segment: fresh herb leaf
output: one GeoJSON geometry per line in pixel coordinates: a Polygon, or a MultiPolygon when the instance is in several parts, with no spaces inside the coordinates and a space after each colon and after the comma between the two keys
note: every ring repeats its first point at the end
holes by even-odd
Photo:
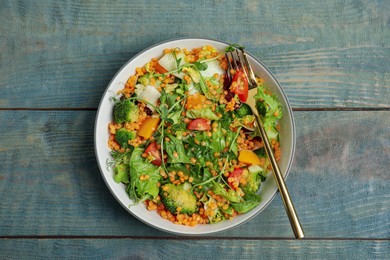
{"type": "Polygon", "coordinates": [[[165,150],[168,155],[168,162],[171,163],[191,163],[190,158],[187,156],[185,148],[183,142],[174,136],[170,134],[165,135],[167,136],[170,140],[165,142],[165,150]]]}
{"type": "Polygon", "coordinates": [[[182,60],[182,58],[180,58],[176,60],[176,65],[179,69],[180,65],[180,64],[182,60]]]}
{"type": "Polygon", "coordinates": [[[159,107],[160,115],[162,120],[167,120],[168,118],[168,109],[166,105],[162,104],[159,107]]]}
{"type": "Polygon", "coordinates": [[[192,63],[194,64],[196,68],[200,71],[204,71],[207,70],[208,66],[205,62],[196,62],[192,63]]]}

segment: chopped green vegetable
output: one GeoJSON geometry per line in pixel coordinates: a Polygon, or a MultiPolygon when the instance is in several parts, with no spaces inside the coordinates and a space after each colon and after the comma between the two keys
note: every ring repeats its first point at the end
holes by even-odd
{"type": "Polygon", "coordinates": [[[165,145],[166,152],[168,155],[168,162],[171,163],[189,163],[191,162],[189,157],[187,156],[183,142],[183,141],[172,135],[168,134],[167,136],[169,140],[165,145]]]}
{"type": "Polygon", "coordinates": [[[128,187],[128,191],[131,198],[138,202],[143,201],[147,199],[151,199],[156,198],[159,193],[159,188],[157,184],[162,178],[159,172],[158,167],[152,164],[142,157],[143,149],[139,148],[135,148],[130,158],[129,168],[130,174],[130,182],[128,187]],[[145,178],[141,178],[142,175],[145,178]]]}
{"type": "Polygon", "coordinates": [[[229,200],[231,202],[235,202],[237,203],[241,201],[242,199],[235,191],[230,188],[229,187],[227,191],[222,183],[214,183],[212,190],[215,194],[222,196],[229,200]]]}
{"type": "Polygon", "coordinates": [[[201,118],[212,120],[219,120],[219,117],[209,108],[205,108],[201,109],[194,109],[188,110],[186,111],[186,115],[187,117],[192,119],[201,118]]]}
{"type": "Polygon", "coordinates": [[[126,164],[117,164],[115,168],[115,175],[114,180],[118,183],[122,182],[123,183],[128,184],[129,182],[129,166],[126,164]]]}
{"type": "Polygon", "coordinates": [[[245,171],[245,173],[243,177],[245,179],[245,183],[243,186],[243,188],[250,191],[254,193],[258,191],[260,187],[261,179],[262,181],[261,175],[262,177],[261,173],[264,171],[260,166],[256,165],[251,165],[253,166],[248,167],[248,171],[245,171]]]}
{"type": "Polygon", "coordinates": [[[236,210],[239,213],[243,214],[253,209],[259,205],[262,200],[260,196],[260,195],[257,194],[248,190],[246,190],[243,199],[244,200],[237,203],[231,203],[231,205],[235,211],[236,210]]]}
{"type": "Polygon", "coordinates": [[[169,211],[174,214],[178,212],[190,215],[194,213],[197,209],[197,200],[195,195],[191,191],[191,184],[190,186],[182,184],[180,185],[175,185],[170,183],[164,185],[161,189],[160,196],[162,202],[169,211]]]}
{"type": "Polygon", "coordinates": [[[136,132],[135,131],[131,131],[124,128],[121,128],[117,130],[115,134],[115,140],[122,146],[120,147],[126,148],[129,146],[128,142],[129,140],[133,140],[136,136],[136,132]]]}
{"type": "Polygon", "coordinates": [[[279,134],[276,128],[279,119],[283,116],[283,112],[281,103],[277,99],[275,96],[266,93],[265,89],[263,85],[259,85],[255,97],[257,100],[256,107],[260,116],[269,139],[278,139],[279,134]]]}
{"type": "Polygon", "coordinates": [[[249,115],[253,115],[252,110],[249,105],[248,105],[244,103],[242,104],[241,104],[240,108],[235,111],[235,114],[239,117],[243,117],[249,115]]]}
{"type": "Polygon", "coordinates": [[[115,103],[113,112],[114,118],[115,123],[133,122],[137,122],[139,114],[139,110],[137,106],[132,101],[128,99],[125,99],[116,103],[115,103]]]}

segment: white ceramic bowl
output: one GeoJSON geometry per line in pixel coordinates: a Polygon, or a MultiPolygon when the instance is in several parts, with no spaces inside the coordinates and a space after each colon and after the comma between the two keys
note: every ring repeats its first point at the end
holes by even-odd
{"type": "MultiPolygon", "coordinates": [[[[206,45],[211,45],[219,50],[223,50],[229,45],[223,42],[209,39],[199,38],[181,38],[160,43],[150,47],[142,51],[127,62],[117,73],[111,81],[103,95],[97,113],[95,124],[95,151],[99,167],[103,178],[108,188],[120,204],[131,214],[143,222],[157,229],[171,233],[185,235],[204,235],[222,231],[235,227],[249,220],[265,209],[275,196],[277,191],[277,187],[271,172],[267,179],[262,185],[259,191],[263,199],[261,203],[254,209],[248,213],[237,216],[232,220],[220,222],[216,224],[203,224],[192,227],[174,224],[160,217],[156,211],[148,211],[145,206],[141,204],[134,206],[128,206],[134,203],[126,193],[124,185],[116,183],[113,178],[113,171],[107,167],[107,161],[111,161],[110,150],[107,145],[109,136],[107,125],[112,121],[112,116],[113,102],[108,98],[124,87],[124,84],[131,75],[134,74],[136,67],[141,67],[153,58],[162,56],[163,50],[167,48],[173,48],[177,47],[191,49],[206,45]]],[[[257,59],[248,53],[249,62],[251,63],[256,75],[262,77],[265,81],[266,86],[273,93],[277,95],[284,108],[284,115],[281,121],[280,143],[282,156],[279,165],[282,172],[286,178],[292,164],[295,147],[295,127],[291,108],[285,95],[279,84],[267,68],[257,59]]]]}

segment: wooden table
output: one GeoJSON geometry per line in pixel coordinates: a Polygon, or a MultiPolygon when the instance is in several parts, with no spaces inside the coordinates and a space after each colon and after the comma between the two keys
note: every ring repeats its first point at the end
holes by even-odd
{"type": "Polygon", "coordinates": [[[163,258],[234,259],[274,258],[285,259],[389,259],[390,253],[390,5],[388,0],[362,1],[358,0],[296,1],[273,0],[263,1],[198,1],[107,1],[12,1],[2,0],[0,7],[0,259],[72,258],[157,259],[163,258]],[[287,182],[306,234],[306,240],[294,240],[279,194],[262,214],[238,228],[206,237],[182,237],[160,232],[135,219],[118,204],[105,185],[96,163],[93,141],[95,115],[102,93],[117,70],[136,53],[153,44],[176,37],[205,37],[245,45],[247,50],[263,61],[279,80],[293,107],[297,131],[297,146],[295,160],[287,182]]]}

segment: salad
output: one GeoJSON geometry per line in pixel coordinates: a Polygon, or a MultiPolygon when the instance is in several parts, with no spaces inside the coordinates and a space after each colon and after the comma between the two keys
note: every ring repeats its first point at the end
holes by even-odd
{"type": "MultiPolygon", "coordinates": [[[[148,210],[156,210],[161,217],[177,224],[192,226],[199,224],[216,223],[247,212],[255,208],[262,201],[258,191],[261,184],[267,177],[270,167],[260,136],[255,127],[255,118],[251,108],[245,103],[248,98],[248,83],[242,70],[230,71],[233,76],[230,81],[226,75],[228,67],[225,52],[234,49],[232,45],[223,51],[219,51],[212,46],[204,46],[190,50],[177,48],[165,49],[161,57],[152,59],[145,65],[137,69],[128,79],[123,89],[111,98],[113,102],[113,121],[108,125],[109,137],[108,145],[111,150],[112,161],[108,165],[113,168],[115,182],[125,184],[126,191],[135,204],[143,203],[148,210]]],[[[273,147],[276,158],[280,159],[279,134],[279,126],[278,122],[283,115],[281,104],[265,87],[261,78],[257,78],[256,109],[261,118],[273,147]]]]}

